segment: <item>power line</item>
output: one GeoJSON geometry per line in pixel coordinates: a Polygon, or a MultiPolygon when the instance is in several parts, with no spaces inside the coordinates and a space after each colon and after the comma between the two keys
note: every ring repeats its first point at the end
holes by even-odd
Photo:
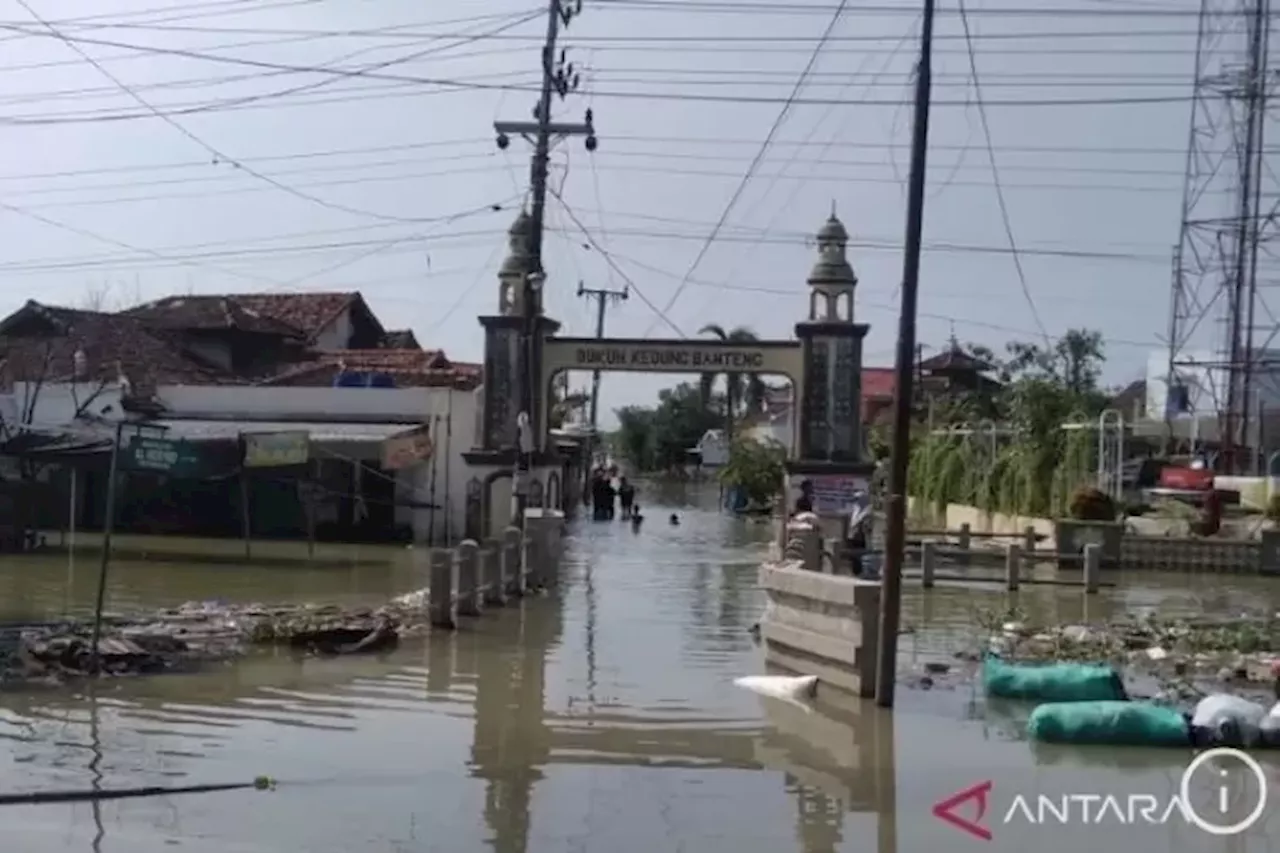
{"type": "MultiPolygon", "coordinates": [[[[16,0],[21,7],[53,35],[79,55],[96,70],[148,111],[220,160],[234,165],[241,170],[285,193],[317,205],[348,214],[389,221],[410,222],[425,222],[420,218],[390,216],[329,201],[296,189],[242,163],[207,142],[170,116],[157,108],[94,58],[78,44],[43,19],[26,0],[16,0]]],[[[391,60],[375,66],[379,68],[394,64],[401,60],[391,60]]],[[[522,23],[526,16],[513,23],[522,23]]]]}
{"type": "MultiPolygon", "coordinates": [[[[763,293],[782,296],[803,297],[807,296],[806,288],[801,287],[790,291],[779,288],[761,287],[747,287],[697,278],[689,280],[692,285],[734,292],[763,293]]],[[[1041,333],[1022,328],[959,317],[949,314],[919,312],[919,316],[927,318],[1008,333],[1034,336],[1041,333]]],[[[595,250],[612,263],[622,261],[641,269],[677,281],[682,278],[681,274],[611,251],[606,255],[605,251],[596,245],[595,250]]],[[[1162,345],[1159,340],[1144,341],[1108,338],[1107,343],[1151,349],[1162,345]]],[[[859,296],[858,305],[889,311],[896,311],[898,306],[890,302],[877,302],[859,296]]],[[[634,287],[634,282],[628,275],[627,279],[634,287]]],[[[682,332],[677,331],[677,335],[684,337],[682,332]]]]}
{"type": "MultiPolygon", "coordinates": [[[[768,151],[774,138],[788,117],[795,102],[803,88],[821,53],[823,47],[836,28],[847,5],[847,0],[840,0],[820,38],[782,107],[765,136],[755,155],[742,176],[719,217],[686,272],[685,279],[677,288],[662,310],[661,315],[668,314],[683,291],[688,278],[694,273],[705,257],[768,151]]],[[[646,337],[652,330],[652,326],[645,333],[646,337]]]]}
{"type": "Polygon", "coordinates": [[[970,25],[964,0],[957,0],[960,18],[964,32],[976,104],[984,135],[986,151],[1004,230],[1010,247],[1012,259],[1021,289],[1033,319],[1047,342],[1049,337],[1030,291],[1018,249],[996,159],[995,149],[982,94],[982,86],[978,72],[973,44],[970,40],[970,25]]]}
{"type": "MultiPolygon", "coordinates": [[[[54,30],[49,34],[69,44],[94,44],[163,55],[179,56],[211,62],[301,73],[313,73],[345,78],[364,78],[481,91],[536,92],[539,87],[514,84],[463,82],[455,79],[421,77],[410,75],[279,63],[238,57],[229,57],[176,48],[159,48],[104,39],[69,36],[54,30]]],[[[854,103],[863,106],[901,106],[905,103],[899,99],[861,99],[855,102],[826,98],[785,98],[757,95],[720,95],[691,93],[595,90],[592,95],[599,97],[664,101],[752,104],[820,105],[854,103]]],[[[1190,96],[1142,96],[1107,98],[1005,99],[986,102],[987,106],[1018,107],[1127,106],[1187,102],[1190,96]]],[[[968,106],[968,101],[935,101],[934,106],[968,106]]],[[[147,111],[163,118],[163,110],[147,111]]],[[[20,30],[34,36],[42,33],[27,30],[20,30]]],[[[116,120],[141,117],[121,115],[116,120]]]]}
{"type": "Polygon", "coordinates": [[[587,241],[587,246],[595,250],[615,273],[624,281],[629,289],[635,292],[638,298],[679,337],[688,337],[644,292],[631,278],[626,272],[613,261],[611,254],[603,249],[592,233],[578,217],[574,211],[556,191],[552,190],[552,194],[560,203],[567,216],[587,241]]]}
{"type": "MultiPolygon", "coordinates": [[[[1105,6],[1089,8],[1076,7],[1002,6],[985,7],[972,11],[984,17],[1049,17],[1182,18],[1194,20],[1199,15],[1199,9],[1183,6],[1154,6],[1148,5],[1124,7],[1119,4],[1108,2],[1105,6]]],[[[734,2],[730,0],[621,0],[596,0],[601,9],[620,8],[673,11],[683,14],[696,11],[710,11],[741,15],[772,11],[789,13],[808,12],[816,14],[830,14],[837,6],[833,4],[734,2]]],[[[860,5],[850,8],[851,12],[876,16],[889,15],[917,15],[920,11],[908,3],[892,5],[860,5]]],[[[1229,16],[1233,14],[1229,11],[1222,14],[1229,16]]]]}
{"type": "MultiPolygon", "coordinates": [[[[281,154],[241,156],[241,163],[282,163],[373,154],[426,151],[454,146],[479,147],[491,141],[486,137],[467,137],[371,146],[307,150],[281,154]]],[[[614,142],[633,142],[646,145],[733,146],[758,145],[758,140],[723,138],[610,135],[610,148],[596,156],[724,162],[725,154],[661,149],[650,151],[619,149],[614,142]]],[[[0,183],[145,173],[192,169],[208,170],[210,160],[200,159],[37,172],[0,173],[0,183]]],[[[1150,147],[1123,147],[1052,145],[1006,145],[999,146],[1000,153],[1028,155],[1056,154],[1104,155],[1110,157],[1185,157],[1185,149],[1150,147]]],[[[1116,167],[1112,168],[1076,167],[1055,163],[1043,165],[1004,164],[1004,171],[1022,171],[1146,175],[1181,175],[1179,170],[1116,167]]],[[[833,139],[824,141],[794,140],[775,140],[773,148],[790,148],[800,151],[812,148],[862,150],[897,150],[904,147],[903,143],[833,139]]],[[[797,164],[857,167],[883,165],[879,160],[837,160],[821,157],[798,159],[797,164]]],[[[355,163],[285,171],[279,174],[297,174],[411,162],[399,160],[355,163]]],[[[433,156],[432,162],[490,158],[491,153],[433,156]]],[[[931,144],[932,151],[962,151],[967,147],[959,144],[931,144]]],[[[118,186],[150,186],[153,182],[132,181],[118,186]]],[[[101,189],[104,185],[87,185],[74,188],[87,191],[101,189]]],[[[1280,153],[1280,148],[1271,147],[1267,153],[1280,153]]]]}

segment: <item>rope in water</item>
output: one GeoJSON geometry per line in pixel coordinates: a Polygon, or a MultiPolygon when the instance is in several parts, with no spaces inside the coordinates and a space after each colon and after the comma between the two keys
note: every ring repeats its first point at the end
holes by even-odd
{"type": "Polygon", "coordinates": [[[37,805],[57,803],[111,800],[144,797],[215,792],[249,789],[268,790],[275,788],[275,781],[269,777],[261,776],[248,783],[229,783],[180,786],[153,786],[108,790],[88,790],[33,792],[16,794],[0,794],[0,805],[37,805]]]}

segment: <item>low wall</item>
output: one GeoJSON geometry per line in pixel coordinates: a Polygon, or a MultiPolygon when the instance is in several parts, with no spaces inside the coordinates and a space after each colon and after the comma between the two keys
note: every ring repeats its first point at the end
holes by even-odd
{"type": "Polygon", "coordinates": [[[1215,475],[1214,482],[1215,489],[1239,493],[1241,506],[1261,511],[1266,510],[1272,495],[1280,491],[1280,477],[1255,477],[1220,475],[1215,475]]]}
{"type": "Polygon", "coordinates": [[[1053,547],[1056,533],[1054,520],[1039,517],[990,512],[972,506],[957,504],[947,504],[944,511],[928,506],[927,502],[911,497],[908,505],[912,526],[955,531],[967,523],[972,533],[1021,536],[1029,526],[1039,535],[1043,537],[1041,547],[1053,547]]]}
{"type": "Polygon", "coordinates": [[[880,583],[827,574],[805,568],[800,561],[763,564],[760,571],[760,585],[766,595],[768,604],[760,627],[767,663],[798,674],[817,676],[821,682],[861,697],[874,696],[880,593],[880,583]]]}

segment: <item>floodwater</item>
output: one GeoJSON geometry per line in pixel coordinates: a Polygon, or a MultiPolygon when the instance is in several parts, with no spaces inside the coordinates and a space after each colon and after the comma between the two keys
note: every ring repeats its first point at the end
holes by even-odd
{"type": "MultiPolygon", "coordinates": [[[[571,530],[564,580],[554,593],[470,621],[455,635],[436,635],[380,659],[296,660],[288,655],[264,656],[196,675],[104,682],[91,697],[54,689],[0,695],[0,765],[5,791],[250,781],[262,773],[279,779],[278,789],[66,805],[9,807],[4,817],[6,847],[26,853],[157,851],[398,851],[788,853],[835,851],[1041,850],[1270,851],[1280,832],[1272,813],[1280,798],[1280,776],[1260,822],[1244,835],[1216,838],[1173,815],[1166,823],[1134,825],[1077,799],[1064,824],[1051,810],[1038,825],[1037,793],[1059,806],[1066,795],[1150,795],[1163,812],[1191,755],[1182,751],[1035,749],[1018,736],[1027,708],[986,708],[971,685],[901,689],[896,712],[824,706],[812,713],[747,693],[731,684],[736,676],[761,672],[760,652],[747,631],[761,610],[754,583],[769,526],[725,517],[675,491],[646,497],[647,523],[637,535],[625,524],[581,524],[571,530]],[[991,841],[968,835],[930,815],[937,800],[992,779],[984,823],[991,841]],[[1032,811],[1003,820],[1018,793],[1028,798],[1032,811]]],[[[111,595],[115,607],[168,604],[200,598],[381,600],[417,585],[416,552],[407,549],[390,565],[314,569],[121,563],[115,567],[111,595]]],[[[1280,589],[1261,581],[1197,577],[1187,584],[1146,574],[1087,602],[1077,588],[1025,587],[1015,603],[1035,617],[1068,621],[1148,607],[1189,611],[1278,608],[1280,589]]],[[[925,594],[907,584],[901,666],[909,672],[975,641],[974,614],[1010,603],[995,587],[939,588],[925,594]]],[[[95,562],[83,556],[72,569],[63,558],[0,562],[0,609],[27,617],[83,609],[91,600],[95,562]]],[[[1249,809],[1257,794],[1236,766],[1223,777],[1232,818],[1249,809]]],[[[1198,776],[1192,799],[1202,815],[1217,801],[1198,776]]]]}

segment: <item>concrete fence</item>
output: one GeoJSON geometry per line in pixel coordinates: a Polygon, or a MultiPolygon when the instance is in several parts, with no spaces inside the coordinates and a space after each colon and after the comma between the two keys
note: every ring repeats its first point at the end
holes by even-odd
{"type": "Polygon", "coordinates": [[[823,570],[836,564],[824,558],[816,519],[788,523],[778,560],[765,563],[760,569],[760,585],[768,599],[765,614],[760,624],[761,639],[765,645],[766,663],[791,672],[816,676],[824,683],[860,697],[874,696],[880,596],[880,584],[823,570]]]}
{"type": "Polygon", "coordinates": [[[546,509],[531,509],[526,511],[525,531],[513,526],[506,529],[500,538],[485,541],[465,540],[453,549],[434,549],[429,556],[427,598],[430,626],[443,630],[455,630],[460,617],[474,618],[482,615],[486,609],[502,607],[509,601],[551,586],[558,582],[562,550],[564,519],[562,512],[546,509]]]}

